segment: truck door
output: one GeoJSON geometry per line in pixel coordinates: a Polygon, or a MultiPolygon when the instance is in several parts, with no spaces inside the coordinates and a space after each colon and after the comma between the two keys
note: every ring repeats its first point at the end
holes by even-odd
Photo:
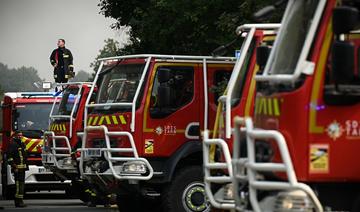
{"type": "MultiPolygon", "coordinates": [[[[208,121],[207,125],[209,130],[213,133],[214,128],[215,120],[217,113],[218,101],[219,97],[223,95],[226,88],[232,72],[233,67],[232,63],[231,65],[215,65],[209,64],[207,67],[207,76],[208,98],[208,121]]],[[[212,137],[212,133],[210,134],[212,137]]],[[[202,128],[200,129],[203,129],[203,125],[202,128]]]]}
{"type": "Polygon", "coordinates": [[[346,36],[354,47],[354,63],[353,67],[355,75],[354,79],[348,82],[342,83],[336,88],[332,74],[332,52],[327,48],[331,48],[330,41],[325,39],[321,52],[329,52],[328,57],[320,55],[319,61],[314,73],[315,73],[312,91],[310,108],[309,125],[310,136],[308,168],[310,178],[317,179],[321,178],[334,179],[338,179],[359,180],[360,172],[357,161],[360,147],[360,91],[359,64],[360,40],[359,34],[351,34],[346,36]]]}
{"type": "Polygon", "coordinates": [[[201,77],[199,68],[197,64],[181,63],[159,63],[154,65],[153,71],[151,73],[149,91],[148,89],[144,112],[143,129],[144,146],[143,150],[145,155],[150,156],[168,156],[178,149],[181,145],[190,140],[195,140],[199,138],[199,133],[200,104],[200,87],[201,77]]]}

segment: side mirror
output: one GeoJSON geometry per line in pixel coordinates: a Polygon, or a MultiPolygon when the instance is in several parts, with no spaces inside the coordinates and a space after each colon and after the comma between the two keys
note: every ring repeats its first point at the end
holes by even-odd
{"type": "Polygon", "coordinates": [[[260,67],[261,68],[265,66],[266,64],[271,50],[269,46],[263,45],[256,47],[256,61],[257,63],[260,67]]]}
{"type": "Polygon", "coordinates": [[[353,44],[348,42],[342,41],[334,41],[332,48],[332,74],[336,84],[347,83],[351,82],[354,78],[354,50],[355,48],[353,44]]]}
{"type": "Polygon", "coordinates": [[[171,88],[168,86],[160,85],[158,88],[158,106],[161,108],[166,108],[170,106],[171,104],[171,88]]]}
{"type": "Polygon", "coordinates": [[[263,8],[259,10],[253,14],[253,19],[255,19],[257,21],[263,21],[271,15],[275,11],[283,5],[287,3],[287,0],[278,0],[272,5],[266,6],[263,8]]]}
{"type": "Polygon", "coordinates": [[[266,18],[273,13],[276,9],[277,8],[273,5],[268,5],[270,6],[267,6],[261,9],[253,14],[253,19],[257,21],[259,21],[266,18]]]}
{"type": "Polygon", "coordinates": [[[158,69],[157,78],[159,83],[163,83],[168,82],[171,78],[171,70],[167,68],[160,68],[158,69]]]}
{"type": "Polygon", "coordinates": [[[354,30],[358,22],[359,14],[359,12],[357,8],[346,6],[340,6],[333,9],[333,18],[332,20],[333,30],[336,35],[347,33],[352,30],[354,30]]]}

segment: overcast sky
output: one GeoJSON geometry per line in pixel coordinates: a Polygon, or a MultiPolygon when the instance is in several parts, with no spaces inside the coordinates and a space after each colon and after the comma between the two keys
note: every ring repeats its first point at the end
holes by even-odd
{"type": "Polygon", "coordinates": [[[89,64],[93,61],[99,51],[104,45],[104,40],[108,38],[113,38],[121,42],[126,42],[126,38],[125,33],[113,30],[109,26],[116,21],[99,14],[98,0],[0,0],[0,62],[7,64],[11,68],[15,68],[23,66],[31,66],[37,69],[40,77],[53,80],[52,75],[52,67],[49,62],[49,56],[53,49],[57,48],[57,38],[64,38],[66,41],[66,47],[72,51],[74,58],[75,71],[84,70],[90,72],[89,64]]]}

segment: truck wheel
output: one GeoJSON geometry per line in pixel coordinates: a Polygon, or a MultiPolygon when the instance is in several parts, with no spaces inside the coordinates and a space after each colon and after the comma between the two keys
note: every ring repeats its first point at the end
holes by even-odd
{"type": "Polygon", "coordinates": [[[144,209],[140,206],[144,203],[139,200],[141,199],[138,195],[132,194],[134,195],[129,194],[127,195],[117,195],[116,200],[117,205],[120,212],[131,212],[136,211],[140,212],[144,209]]]}
{"type": "Polygon", "coordinates": [[[79,198],[82,202],[87,203],[89,202],[89,194],[85,192],[85,188],[82,181],[72,180],[72,182],[70,188],[68,188],[69,192],[71,195],[72,196],[79,198]]]}
{"type": "Polygon", "coordinates": [[[352,207],[352,208],[351,212],[356,212],[360,211],[360,193],[355,199],[353,202],[352,207]]]}
{"type": "Polygon", "coordinates": [[[191,167],[186,167],[177,171],[175,176],[171,183],[165,189],[162,195],[163,207],[164,211],[175,212],[206,212],[210,211],[210,204],[206,196],[204,187],[203,178],[203,171],[201,166],[189,166],[191,167]]]}

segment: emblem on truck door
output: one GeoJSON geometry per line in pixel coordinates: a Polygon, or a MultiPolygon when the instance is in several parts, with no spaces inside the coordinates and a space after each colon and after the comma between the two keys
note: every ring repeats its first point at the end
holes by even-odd
{"type": "Polygon", "coordinates": [[[335,141],[337,138],[341,137],[342,133],[343,135],[344,129],[341,125],[342,124],[338,123],[335,119],[332,123],[330,123],[326,129],[326,131],[329,137],[335,141]]]}
{"type": "Polygon", "coordinates": [[[163,132],[163,130],[161,126],[159,126],[155,129],[155,133],[159,135],[161,135],[163,132]]]}

